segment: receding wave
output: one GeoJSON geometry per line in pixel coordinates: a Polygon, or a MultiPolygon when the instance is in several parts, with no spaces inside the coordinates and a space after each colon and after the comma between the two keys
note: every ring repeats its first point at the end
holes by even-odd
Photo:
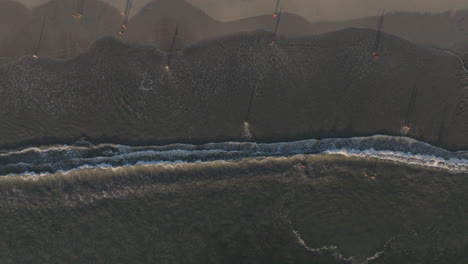
{"type": "Polygon", "coordinates": [[[202,145],[176,144],[161,146],[129,146],[113,144],[107,144],[83,146],[58,146],[36,147],[17,150],[0,152],[0,175],[8,176],[49,174],[74,170],[94,168],[113,168],[149,164],[165,164],[205,162],[265,157],[276,157],[300,155],[324,155],[331,154],[388,160],[413,165],[443,169],[456,172],[468,171],[468,151],[451,152],[407,137],[373,136],[371,137],[330,139],[317,140],[313,139],[291,142],[270,143],[236,142],[211,143],[202,145]]]}

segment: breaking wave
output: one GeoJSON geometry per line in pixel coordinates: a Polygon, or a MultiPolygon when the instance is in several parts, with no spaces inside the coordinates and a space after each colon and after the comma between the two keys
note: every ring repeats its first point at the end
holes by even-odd
{"type": "Polygon", "coordinates": [[[112,168],[151,164],[167,164],[205,162],[265,157],[278,157],[300,155],[339,155],[386,160],[413,165],[447,170],[455,172],[468,172],[468,151],[451,152],[410,138],[385,136],[378,135],[370,137],[330,139],[317,140],[313,139],[291,142],[269,143],[238,142],[211,143],[202,145],[180,144],[175,144],[163,146],[129,146],[114,144],[89,145],[85,146],[69,145],[58,146],[36,147],[0,152],[0,175],[7,176],[20,176],[50,174],[82,169],[99,168],[112,168]]]}

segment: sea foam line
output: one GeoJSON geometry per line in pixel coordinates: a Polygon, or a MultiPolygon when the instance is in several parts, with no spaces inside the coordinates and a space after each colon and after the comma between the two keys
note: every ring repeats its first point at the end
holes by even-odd
{"type": "Polygon", "coordinates": [[[46,175],[86,169],[100,169],[123,168],[142,165],[152,165],[240,160],[249,158],[268,157],[290,157],[296,155],[327,155],[331,154],[372,159],[386,160],[411,165],[442,169],[457,172],[468,172],[468,151],[451,152],[410,138],[385,136],[378,135],[373,137],[325,139],[321,140],[311,139],[292,142],[265,143],[245,142],[233,142],[211,143],[201,145],[177,144],[162,146],[144,146],[134,147],[122,145],[106,144],[86,147],[80,146],[54,146],[39,148],[29,148],[0,154],[0,174],[11,176],[29,176],[46,175]]]}
{"type": "Polygon", "coordinates": [[[347,157],[356,157],[369,159],[371,158],[396,162],[405,164],[431,168],[442,169],[455,172],[468,172],[468,160],[464,159],[452,158],[446,159],[432,155],[417,154],[407,153],[396,151],[377,151],[373,149],[366,150],[344,149],[334,149],[332,150],[327,150],[322,154],[337,155],[341,155],[347,157]]]}
{"type": "MultiPolygon", "coordinates": [[[[431,155],[424,155],[407,153],[390,151],[377,151],[373,149],[366,150],[344,149],[335,149],[325,151],[319,154],[305,155],[306,156],[331,155],[339,155],[347,157],[354,157],[370,159],[376,159],[390,161],[402,164],[417,166],[421,167],[441,169],[457,173],[468,173],[468,160],[464,159],[454,159],[456,158],[446,159],[431,155]]],[[[234,159],[230,160],[216,160],[206,161],[198,160],[190,162],[181,160],[173,161],[139,161],[133,164],[127,164],[116,166],[106,163],[101,163],[93,165],[86,164],[69,170],[61,170],[51,173],[47,172],[43,173],[28,172],[17,174],[8,174],[7,177],[17,177],[19,176],[28,178],[30,177],[34,178],[44,176],[58,174],[65,174],[63,175],[82,170],[119,170],[134,167],[142,166],[146,167],[157,166],[162,166],[172,168],[179,165],[200,163],[221,162],[234,162],[240,159],[234,159]]],[[[296,156],[296,155],[274,156],[272,158],[286,158],[296,156]]],[[[269,157],[269,156],[256,156],[254,157],[265,158],[269,157]]]]}

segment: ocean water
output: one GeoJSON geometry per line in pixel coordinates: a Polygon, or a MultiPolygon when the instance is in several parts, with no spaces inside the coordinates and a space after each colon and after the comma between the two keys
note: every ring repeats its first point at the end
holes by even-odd
{"type": "Polygon", "coordinates": [[[363,138],[310,140],[264,144],[233,142],[198,145],[176,144],[165,146],[127,146],[112,144],[91,145],[83,143],[71,146],[47,146],[4,151],[0,153],[0,238],[1,263],[464,263],[468,257],[468,177],[466,152],[451,152],[404,137],[375,136],[363,138]]]}

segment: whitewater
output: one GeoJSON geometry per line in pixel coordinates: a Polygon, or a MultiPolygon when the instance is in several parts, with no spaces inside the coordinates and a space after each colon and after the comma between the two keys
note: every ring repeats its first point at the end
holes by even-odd
{"type": "Polygon", "coordinates": [[[446,170],[457,173],[468,171],[468,151],[451,152],[410,138],[378,135],[377,136],[348,138],[325,139],[319,140],[313,139],[290,142],[268,143],[242,142],[232,142],[212,143],[199,145],[183,144],[174,144],[162,146],[130,146],[114,144],[86,145],[61,145],[27,148],[0,152],[0,175],[12,177],[17,176],[34,176],[68,172],[84,169],[109,169],[145,165],[152,165],[222,161],[229,161],[252,158],[281,157],[287,157],[299,155],[338,155],[391,161],[405,164],[446,170]]]}

